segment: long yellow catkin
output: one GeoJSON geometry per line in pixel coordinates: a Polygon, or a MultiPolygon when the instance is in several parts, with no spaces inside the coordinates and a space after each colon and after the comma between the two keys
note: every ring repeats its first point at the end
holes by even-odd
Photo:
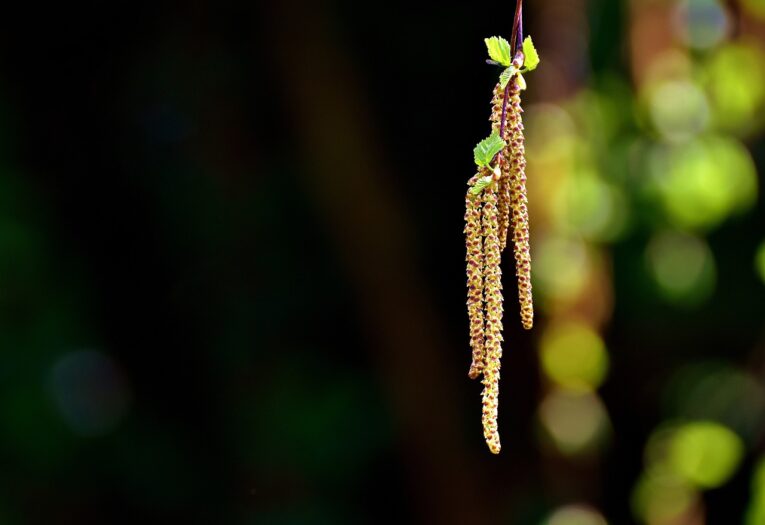
{"type": "Polygon", "coordinates": [[[484,292],[486,305],[485,336],[485,361],[483,373],[482,418],[484,436],[491,453],[498,454],[501,448],[497,422],[500,370],[500,361],[502,353],[502,324],[503,304],[501,279],[498,210],[498,198],[495,182],[486,188],[483,193],[484,204],[483,209],[484,257],[484,292]]]}
{"type": "Polygon", "coordinates": [[[534,315],[533,308],[531,277],[531,265],[529,235],[529,219],[527,206],[525,145],[523,133],[522,111],[520,96],[521,89],[518,75],[511,80],[507,110],[507,121],[510,137],[507,148],[511,164],[510,175],[511,222],[512,227],[521,318],[523,327],[528,330],[532,328],[534,315]]]}
{"type": "MultiPolygon", "coordinates": [[[[467,306],[470,324],[470,343],[472,351],[472,361],[468,375],[472,379],[476,379],[483,371],[485,362],[483,294],[484,290],[484,265],[483,238],[481,220],[481,197],[474,195],[468,190],[466,197],[465,227],[464,231],[466,239],[467,286],[468,290],[467,306]]],[[[473,184],[481,174],[481,172],[468,183],[473,184]]]]}
{"type": "MultiPolygon", "coordinates": [[[[509,156],[504,152],[499,157],[501,176],[499,183],[498,198],[499,226],[499,233],[500,251],[504,251],[506,247],[508,234],[510,223],[511,194],[510,187],[510,165],[509,156]]],[[[504,141],[508,134],[507,130],[503,131],[501,126],[503,102],[504,102],[504,90],[498,82],[494,89],[492,101],[492,111],[490,119],[492,127],[492,131],[497,132],[504,141]]]]}

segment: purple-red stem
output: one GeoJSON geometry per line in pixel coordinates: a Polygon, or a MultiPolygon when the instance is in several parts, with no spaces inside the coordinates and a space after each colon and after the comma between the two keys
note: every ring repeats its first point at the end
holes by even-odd
{"type": "Polygon", "coordinates": [[[516,0],[516,6],[511,36],[511,48],[514,54],[518,52],[521,49],[523,40],[522,7],[522,0],[516,0]]]}
{"type": "Polygon", "coordinates": [[[510,82],[509,81],[504,90],[502,109],[501,117],[500,130],[499,134],[500,138],[504,140],[504,134],[506,118],[507,102],[509,95],[510,82]]]}
{"type": "MultiPolygon", "coordinates": [[[[516,0],[516,6],[512,31],[511,40],[511,49],[513,50],[514,56],[521,49],[523,40],[522,17],[522,0],[516,0]]],[[[500,128],[499,137],[504,140],[504,134],[506,119],[507,102],[509,97],[510,82],[509,81],[505,88],[504,92],[500,128]]],[[[498,159],[501,158],[501,152],[498,156],[498,159]]]]}

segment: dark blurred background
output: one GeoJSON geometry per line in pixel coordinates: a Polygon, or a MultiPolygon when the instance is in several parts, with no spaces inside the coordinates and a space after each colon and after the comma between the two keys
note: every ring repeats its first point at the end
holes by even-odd
{"type": "Polygon", "coordinates": [[[4,7],[0,35],[0,524],[334,524],[381,523],[619,525],[765,524],[765,209],[758,198],[765,166],[765,3],[759,0],[538,0],[525,3],[525,25],[543,58],[524,95],[537,326],[530,333],[520,328],[512,266],[505,266],[505,342],[500,409],[501,456],[489,454],[480,431],[480,384],[466,378],[470,355],[465,299],[463,200],[475,143],[488,134],[489,99],[499,71],[485,64],[484,37],[510,34],[514,2],[452,3],[287,0],[268,2],[190,1],[179,3],[17,3],[4,7]]]}

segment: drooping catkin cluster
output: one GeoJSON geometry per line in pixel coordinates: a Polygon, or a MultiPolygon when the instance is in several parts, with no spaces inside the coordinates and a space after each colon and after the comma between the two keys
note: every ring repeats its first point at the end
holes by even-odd
{"type": "MultiPolygon", "coordinates": [[[[466,196],[465,230],[467,253],[468,300],[467,305],[470,322],[470,341],[472,352],[472,361],[468,376],[474,379],[483,374],[482,417],[484,437],[491,452],[497,454],[501,448],[497,424],[502,334],[503,301],[501,277],[501,254],[507,244],[508,234],[512,239],[515,256],[522,324],[528,330],[533,325],[533,311],[530,276],[530,259],[525,167],[526,166],[520,100],[520,81],[517,75],[509,81],[507,90],[498,83],[494,90],[491,118],[492,128],[506,143],[495,159],[495,170],[484,166],[469,182],[470,187],[466,196]],[[491,181],[477,195],[473,190],[475,184],[491,175],[491,181]]],[[[520,53],[513,62],[518,70],[524,59],[520,53]]]]}

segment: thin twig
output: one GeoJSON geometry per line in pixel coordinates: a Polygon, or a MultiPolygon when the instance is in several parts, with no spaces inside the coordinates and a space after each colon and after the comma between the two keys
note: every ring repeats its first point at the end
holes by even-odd
{"type": "Polygon", "coordinates": [[[521,49],[523,40],[522,17],[522,0],[516,0],[516,6],[511,36],[511,48],[515,54],[521,49]]]}
{"type": "MultiPolygon", "coordinates": [[[[514,56],[522,47],[523,35],[522,8],[523,0],[516,0],[516,5],[514,19],[511,36],[511,49],[513,50],[514,56]]],[[[504,90],[502,112],[500,124],[500,130],[499,134],[500,138],[504,139],[504,135],[506,120],[506,114],[507,102],[509,95],[510,84],[509,81],[504,90]]],[[[501,158],[501,154],[498,155],[498,160],[501,158]]]]}

